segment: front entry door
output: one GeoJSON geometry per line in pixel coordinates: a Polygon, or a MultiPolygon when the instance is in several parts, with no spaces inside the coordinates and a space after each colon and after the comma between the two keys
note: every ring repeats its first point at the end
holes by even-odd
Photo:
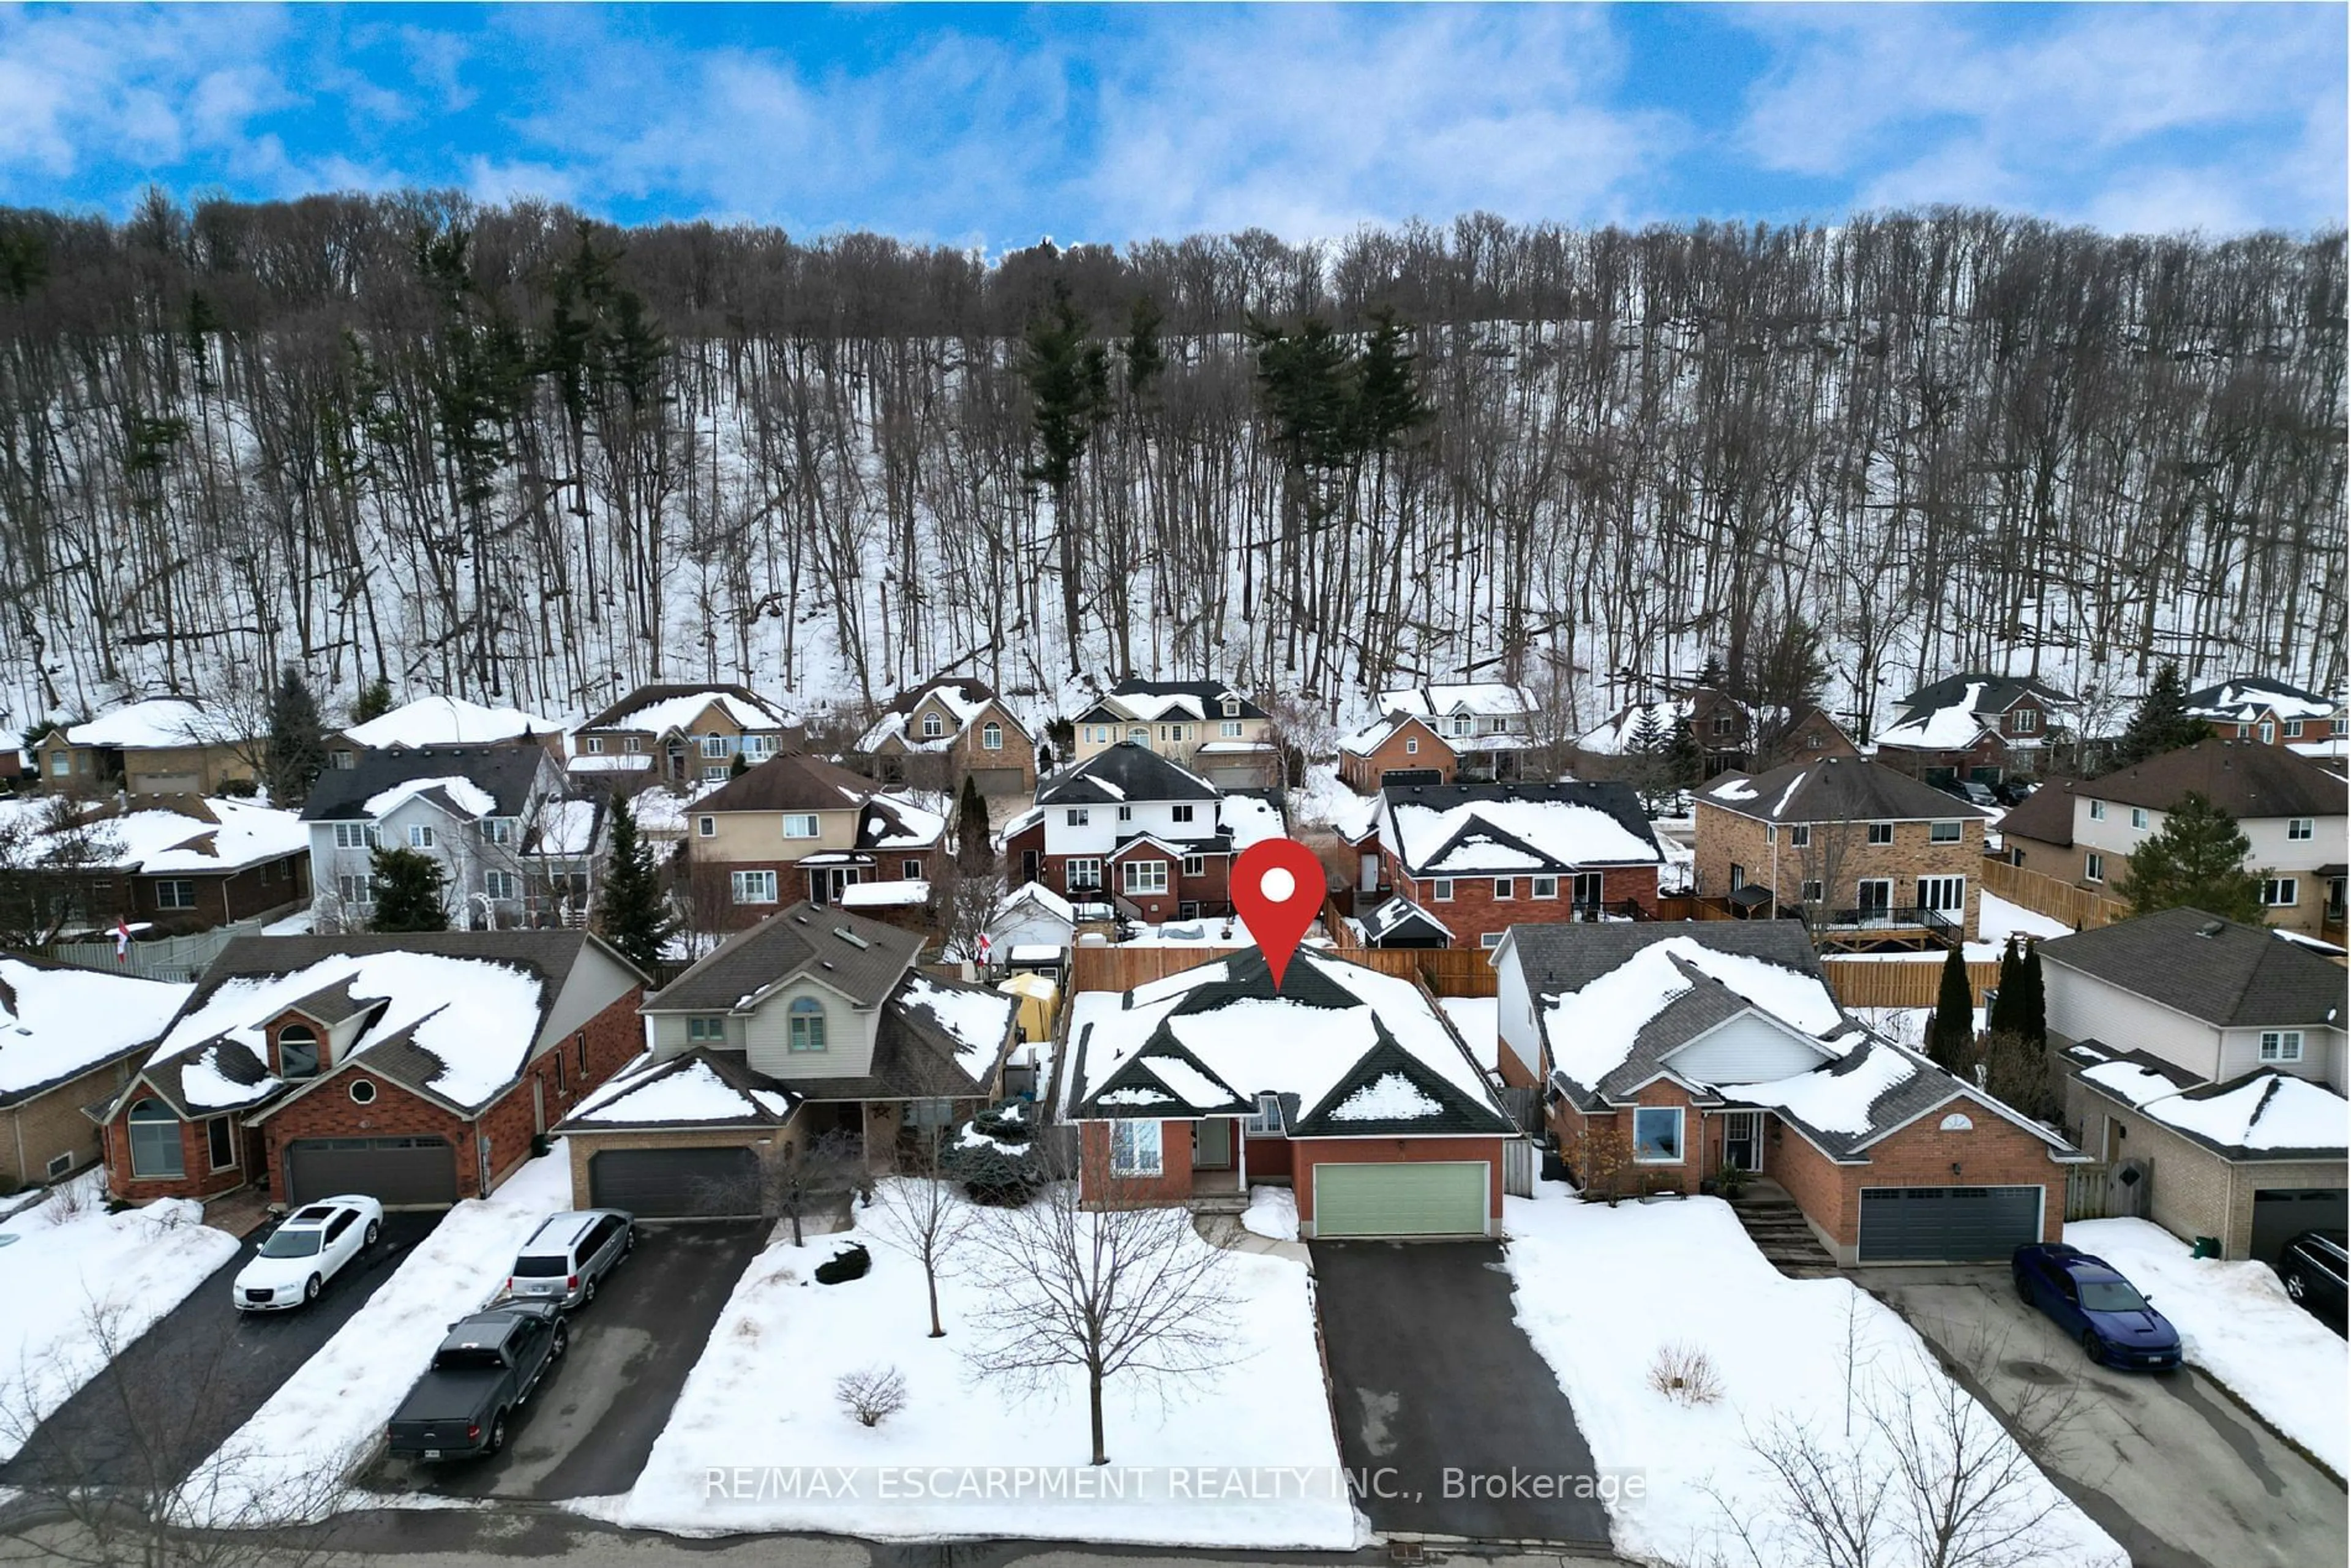
{"type": "Polygon", "coordinates": [[[1230,1120],[1219,1117],[1206,1120],[1196,1124],[1194,1165],[1201,1168],[1223,1169],[1230,1167],[1233,1162],[1232,1124],[1230,1120]]]}
{"type": "Polygon", "coordinates": [[[1761,1112],[1746,1111],[1727,1113],[1723,1117],[1722,1165],[1726,1168],[1734,1168],[1751,1173],[1760,1170],[1761,1112]]]}

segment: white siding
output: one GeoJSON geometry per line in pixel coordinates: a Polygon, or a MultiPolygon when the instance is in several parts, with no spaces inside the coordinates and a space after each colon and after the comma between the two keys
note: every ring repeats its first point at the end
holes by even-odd
{"type": "Polygon", "coordinates": [[[2303,1057],[2299,1062],[2263,1063],[2259,1055],[2261,1030],[2228,1030],[2222,1034],[2221,1078],[2231,1078],[2265,1067],[2325,1083],[2340,1093],[2346,1090],[2344,1030],[2304,1027],[2303,1057]]]}
{"type": "MultiPolygon", "coordinates": [[[[2319,815],[2314,822],[2314,837],[2304,841],[2287,838],[2288,818],[2244,818],[2239,824],[2252,846],[2243,863],[2250,868],[2301,876],[2307,885],[2298,890],[2304,903],[2324,898],[2324,885],[2311,884],[2311,873],[2318,866],[2346,862],[2346,837],[2351,831],[2345,817],[2319,815]]],[[[2091,819],[2091,797],[2079,794],[2074,802],[2074,836],[2076,852],[2097,850],[2107,856],[2109,883],[2119,879],[2121,859],[2163,829],[2168,812],[2149,809],[2146,830],[2130,827],[2131,806],[2109,801],[2104,821],[2091,819]]]]}
{"type": "Polygon", "coordinates": [[[1076,808],[1061,805],[1043,806],[1046,853],[1056,855],[1109,855],[1121,839],[1145,832],[1176,845],[1212,840],[1217,831],[1218,802],[1212,800],[1187,802],[1131,801],[1132,820],[1120,821],[1118,802],[1093,803],[1076,808]],[[1176,822],[1172,815],[1177,804],[1189,805],[1194,817],[1191,822],[1176,822]],[[1082,826],[1070,826],[1067,814],[1073,809],[1086,811],[1089,821],[1082,826]]]}
{"type": "Polygon", "coordinates": [[[2072,1040],[2095,1039],[2116,1050],[2141,1050],[2210,1080],[2220,1076],[2220,1030],[2108,983],[2073,969],[2044,955],[2047,1025],[2051,1031],[2072,1040]]]}
{"type": "Polygon", "coordinates": [[[1812,1070],[1826,1060],[1824,1054],[1781,1025],[1751,1011],[1729,1019],[1688,1043],[1667,1059],[1667,1063],[1678,1075],[1708,1083],[1748,1083],[1767,1082],[1812,1070]]]}
{"type": "Polygon", "coordinates": [[[688,1037],[688,1015],[652,1015],[647,1020],[650,1030],[650,1044],[656,1060],[667,1061],[697,1045],[715,1044],[737,1050],[745,1049],[747,1019],[730,1015],[726,1016],[726,1040],[722,1042],[693,1041],[688,1037]]]}
{"type": "Polygon", "coordinates": [[[587,941],[567,977],[563,989],[555,999],[539,1039],[542,1044],[569,1037],[641,982],[632,970],[593,943],[587,941]]]}
{"type": "Polygon", "coordinates": [[[998,964],[1008,959],[1009,946],[1019,944],[1050,945],[1058,947],[1069,946],[1072,931],[1072,925],[1032,904],[1026,904],[999,919],[988,931],[998,964]]]}
{"type": "Polygon", "coordinates": [[[1535,999],[1529,991],[1515,946],[1505,948],[1498,965],[1498,1031],[1500,1042],[1517,1057],[1530,1076],[1539,1082],[1541,1077],[1540,1031],[1534,1014],[1535,999]]]}
{"type": "Polygon", "coordinates": [[[873,1033],[879,1011],[858,1012],[837,992],[803,981],[788,987],[765,1000],[745,1021],[743,1036],[748,1066],[782,1081],[862,1076],[870,1071],[873,1033]],[[790,1051],[788,1012],[794,999],[811,997],[822,1005],[826,1020],[827,1050],[821,1053],[790,1051]]]}

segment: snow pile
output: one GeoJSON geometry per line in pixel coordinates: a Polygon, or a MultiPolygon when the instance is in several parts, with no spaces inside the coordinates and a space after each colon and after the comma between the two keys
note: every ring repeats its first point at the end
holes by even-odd
{"type": "Polygon", "coordinates": [[[360,747],[376,748],[500,743],[525,736],[559,733],[563,727],[555,721],[513,708],[492,708],[460,698],[434,695],[418,698],[344,732],[347,738],[360,747]]]}
{"type": "Polygon", "coordinates": [[[46,969],[0,954],[0,1094],[16,1094],[68,1078],[160,1035],[195,988],[95,971],[68,968],[46,969]]]}
{"type": "Polygon", "coordinates": [[[13,1457],[36,1427],[105,1368],[109,1348],[125,1348],[237,1254],[235,1239],[202,1224],[199,1203],[171,1198],[114,1215],[102,1211],[102,1176],[94,1171],[74,1180],[69,1188],[84,1211],[67,1217],[57,1195],[0,1223],[0,1232],[15,1239],[0,1249],[0,1461],[13,1457]]]}
{"type": "MultiPolygon", "coordinates": [[[[1507,1268],[1516,1281],[1517,1319],[1559,1379],[1602,1473],[1621,1468],[1646,1475],[1646,1489],[1611,1502],[1612,1538],[1619,1554],[1649,1562],[1749,1561],[1731,1531],[1734,1521],[1767,1531],[1790,1500],[1748,1441],[1782,1423],[1801,1423],[1822,1444],[1843,1448],[1849,1364],[1863,1367],[1854,1389],[1855,1439],[1875,1470],[1887,1475],[1894,1458],[1865,1419],[1870,1402],[1927,1418],[1947,1384],[1929,1351],[1895,1312],[1844,1279],[1789,1280],[1762,1260],[1727,1205],[1709,1197],[1657,1205],[1588,1206],[1546,1186],[1538,1199],[1506,1198],[1507,1268]],[[1721,1398],[1713,1404],[1677,1405],[1648,1386],[1648,1371],[1658,1350],[1682,1344],[1704,1353],[1721,1383],[1721,1398]]],[[[2052,1508],[2031,1539],[2051,1562],[2123,1568],[2126,1555],[2082,1512],[2031,1469],[2015,1506],[2027,1514],[2052,1508]]],[[[1982,1435],[2004,1444],[1993,1413],[1973,1406],[1982,1435]]],[[[1911,1554],[1882,1542],[1870,1560],[1909,1561],[1911,1554]]],[[[1889,1531],[1903,1510],[1891,1496],[1881,1521],[1889,1531]]]]}
{"type": "Polygon", "coordinates": [[[1420,1120],[1443,1113],[1444,1107],[1400,1072],[1389,1072],[1352,1092],[1330,1113],[1333,1120],[1346,1122],[1382,1122],[1420,1120]]]}
{"type": "Polygon", "coordinates": [[[437,789],[459,810],[475,819],[496,814],[497,807],[494,797],[461,774],[407,780],[370,797],[361,806],[364,815],[379,820],[415,797],[437,789]]]}
{"type": "Polygon", "coordinates": [[[1244,1228],[1253,1234],[1275,1240],[1296,1242],[1299,1239],[1299,1221],[1294,1191],[1287,1186],[1259,1185],[1251,1188],[1249,1205],[1241,1218],[1244,1228]]]}
{"type": "Polygon", "coordinates": [[[2066,1242],[2105,1260],[2135,1283],[2180,1333],[2185,1355],[2341,1477],[2351,1472],[2351,1366],[2345,1340],[2294,1302],[2269,1265],[2257,1261],[2192,1258],[2188,1245],[2147,1219],[2116,1218],[2071,1222],[2064,1229],[2066,1242]]]}
{"type": "Polygon", "coordinates": [[[228,733],[235,727],[210,714],[198,704],[182,697],[160,697],[134,703],[110,711],[89,722],[68,727],[65,737],[70,746],[114,748],[165,748],[217,743],[244,738],[228,733]]]}
{"type": "Polygon", "coordinates": [[[549,1155],[528,1162],[488,1198],[460,1201],[353,1315],[193,1476],[185,1490],[200,1525],[209,1518],[245,1521],[267,1517],[272,1487],[299,1481],[295,1495],[314,1488],[320,1475],[348,1471],[373,1449],[392,1414],[428,1364],[451,1323],[485,1306],[501,1289],[518,1249],[548,1216],[570,1207],[570,1167],[566,1144],[559,1139],[549,1155]]]}
{"type": "MultiPolygon", "coordinates": [[[[1025,1400],[973,1375],[964,1357],[978,1322],[1000,1310],[981,1279],[959,1272],[938,1284],[946,1338],[931,1340],[922,1267],[863,1229],[797,1249],[784,1238],[753,1261],[736,1289],[634,1487],[608,1511],[616,1522],[696,1535],[808,1530],[900,1541],[957,1537],[1041,1538],[1230,1548],[1353,1550],[1359,1539],[1343,1488],[1303,1499],[1188,1500],[1158,1493],[1146,1501],[967,1496],[928,1500],[878,1496],[870,1472],[859,1497],[712,1497],[707,1476],[743,1463],[787,1467],[1085,1467],[1090,1456],[1085,1385],[1081,1372],[1058,1372],[1050,1392],[1025,1400]],[[907,1385],[907,1408],[868,1429],[836,1405],[832,1386],[845,1372],[894,1367],[907,1385]],[[813,1267],[850,1241],[869,1245],[872,1269],[865,1278],[829,1287],[811,1283],[813,1267]]],[[[1308,1270],[1286,1259],[1235,1252],[1225,1256],[1238,1310],[1229,1364],[1167,1403],[1114,1377],[1105,1391],[1105,1437],[1113,1467],[1294,1467],[1326,1479],[1339,1464],[1322,1385],[1308,1270]]]]}

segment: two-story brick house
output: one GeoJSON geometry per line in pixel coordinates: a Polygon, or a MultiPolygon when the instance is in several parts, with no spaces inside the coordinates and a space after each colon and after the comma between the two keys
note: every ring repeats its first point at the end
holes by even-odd
{"type": "MultiPolygon", "coordinates": [[[[1050,778],[1040,786],[1035,808],[1008,824],[1003,843],[1011,885],[1040,881],[1075,904],[1110,902],[1134,918],[1154,922],[1230,913],[1229,862],[1251,834],[1237,837],[1223,792],[1200,775],[1137,743],[1121,742],[1050,778]]],[[[1253,824],[1265,815],[1264,803],[1251,797],[1234,798],[1253,824]]]]}
{"type": "Polygon", "coordinates": [[[162,1197],[205,1197],[259,1183],[273,1202],[294,1204],[348,1191],[375,1196],[389,1207],[434,1207],[488,1193],[531,1155],[534,1141],[642,1049],[643,1030],[636,1010],[647,977],[596,936],[577,931],[498,931],[304,937],[238,937],[220,953],[127,1084],[98,1109],[111,1194],[137,1202],[162,1197]]]}
{"type": "Polygon", "coordinates": [[[1623,783],[1390,785],[1382,789],[1378,819],[1379,890],[1358,890],[1358,909],[1371,909],[1366,927],[1379,942],[1398,932],[1412,945],[1425,945],[1429,929],[1442,929],[1452,946],[1494,948],[1512,924],[1567,919],[1655,918],[1663,852],[1633,789],[1623,783]],[[1372,909],[1364,891],[1384,891],[1411,910],[1372,909]]]}
{"type": "Polygon", "coordinates": [[[44,785],[51,790],[92,792],[120,788],[132,794],[214,795],[226,787],[255,782],[262,743],[230,716],[187,698],[168,695],[124,705],[88,721],[53,730],[35,747],[37,769],[44,785]]]}
{"type": "Polygon", "coordinates": [[[2001,823],[2004,853],[2014,864],[2111,896],[2121,896],[2131,852],[2161,830],[2170,811],[2189,794],[2197,794],[2235,818],[2250,846],[2242,864],[2261,875],[2267,920],[2281,929],[2333,937],[2344,924],[2346,862],[2351,856],[2345,815],[2351,807],[2344,778],[2278,744],[2214,738],[2134,763],[2092,779],[2050,779],[2013,810],[2001,823]]]}
{"type": "Polygon", "coordinates": [[[1196,773],[1221,788],[1270,788],[1280,783],[1280,765],[1269,715],[1245,694],[1224,681],[1161,681],[1130,677],[1079,715],[1074,726],[1073,760],[1083,764],[1114,746],[1130,743],[1145,747],[1196,773]]]}
{"type": "Polygon", "coordinates": [[[640,687],[584,722],[573,734],[570,748],[574,770],[583,772],[639,772],[669,783],[714,782],[730,778],[737,755],[752,766],[788,748],[800,728],[789,716],[745,686],[732,683],[713,685],[651,684],[640,687]]]}
{"type": "Polygon", "coordinates": [[[332,893],[346,919],[363,922],[375,903],[371,860],[377,848],[412,850],[434,861],[442,869],[444,899],[453,925],[486,928],[580,924],[586,917],[606,821],[601,797],[574,798],[561,768],[543,747],[528,740],[482,747],[433,747],[362,753],[350,769],[330,768],[320,776],[301,812],[308,832],[311,878],[319,893],[332,893]]]}
{"type": "Polygon", "coordinates": [[[938,873],[947,827],[942,815],[886,791],[877,781],[817,758],[786,752],[751,768],[689,805],[685,851],[692,894],[706,923],[721,929],[748,925],[802,898],[821,904],[837,904],[848,887],[878,883],[930,883],[938,873]]]}
{"type": "Polygon", "coordinates": [[[1535,723],[1540,708],[1531,692],[1525,687],[1504,683],[1437,683],[1382,692],[1377,699],[1383,714],[1410,716],[1426,721],[1442,736],[1457,756],[1457,779],[1466,782],[1512,780],[1522,776],[1522,753],[1535,742],[1535,723]]]}
{"type": "Polygon", "coordinates": [[[1386,784],[1448,784],[1455,781],[1459,760],[1452,747],[1426,719],[1405,714],[1392,714],[1342,738],[1338,744],[1340,779],[1361,794],[1374,795],[1386,784]]]}
{"type": "Polygon", "coordinates": [[[1901,772],[1867,761],[1833,758],[1716,781],[1697,794],[1695,891],[1701,897],[1729,899],[1736,912],[1764,918],[1801,912],[1819,938],[1868,946],[1976,937],[1987,813],[1901,772]]]}
{"type": "Polygon", "coordinates": [[[1669,743],[1675,728],[1687,728],[1704,778],[1752,768],[1758,728],[1756,715],[1744,704],[1713,687],[1697,687],[1672,697],[1629,704],[1576,739],[1574,747],[1580,774],[1599,777],[1639,752],[1648,730],[1661,747],[1669,743]]]}
{"type": "Polygon", "coordinates": [[[857,747],[882,781],[944,791],[955,790],[963,778],[970,778],[985,795],[1028,795],[1037,787],[1035,743],[1021,722],[986,683],[973,678],[941,678],[900,695],[859,740],[857,747]]]}
{"type": "Polygon", "coordinates": [[[2351,706],[2341,696],[2327,696],[2267,677],[2243,676],[2188,694],[2184,706],[2188,714],[2210,725],[2215,737],[2283,747],[2308,758],[2342,758],[2351,741],[2351,706]]]}
{"type": "Polygon", "coordinates": [[[2031,779],[2042,776],[2052,737],[2063,730],[2079,706],[2074,698],[2035,678],[1967,672],[1923,686],[1903,700],[1896,721],[1876,737],[1876,760],[1934,784],[1960,779],[1995,785],[2012,777],[2031,779]]]}

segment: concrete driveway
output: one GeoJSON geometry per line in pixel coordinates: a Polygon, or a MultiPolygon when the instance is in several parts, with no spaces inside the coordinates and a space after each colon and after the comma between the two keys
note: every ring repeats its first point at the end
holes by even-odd
{"type": "Polygon", "coordinates": [[[460,1497],[544,1500],[616,1495],[632,1488],[740,1275],[763,1247],[769,1227],[764,1220],[641,1226],[633,1252],[603,1283],[594,1302],[569,1313],[570,1346],[567,1356],[512,1424],[506,1450],[489,1459],[459,1465],[426,1466],[384,1457],[372,1467],[360,1484],[387,1495],[422,1492],[460,1497]]]}
{"type": "Polygon", "coordinates": [[[1320,1322],[1332,1380],[1343,1461],[1358,1479],[1359,1504],[1377,1531],[1484,1540],[1607,1544],[1606,1509],[1592,1496],[1541,1496],[1544,1481],[1593,1476],[1592,1456],[1555,1376],[1514,1321],[1510,1279],[1493,1241],[1401,1243],[1311,1242],[1320,1322]]]}
{"type": "Polygon", "coordinates": [[[48,1486],[70,1479],[103,1485],[141,1487],[174,1485],[239,1427],[361,1307],[443,1217],[435,1211],[387,1213],[377,1244],[334,1278],[316,1302],[284,1312],[242,1313],[230,1303],[230,1282],[267,1237],[267,1228],[247,1238],[238,1252],[44,1422],[0,1474],[0,1485],[48,1486]]]}
{"type": "Polygon", "coordinates": [[[1979,1396],[2011,1418],[2033,1408],[2060,1410],[2043,1464],[2059,1486],[2129,1552],[2136,1568],[2342,1568],[2347,1527],[2346,1490],[2323,1469],[2281,1442],[2197,1368],[2162,1375],[2121,1373],[2095,1365],[2050,1319],[2019,1301],[2005,1266],[1854,1270],[1855,1281],[1892,1305],[1935,1347],[1979,1396]]]}

